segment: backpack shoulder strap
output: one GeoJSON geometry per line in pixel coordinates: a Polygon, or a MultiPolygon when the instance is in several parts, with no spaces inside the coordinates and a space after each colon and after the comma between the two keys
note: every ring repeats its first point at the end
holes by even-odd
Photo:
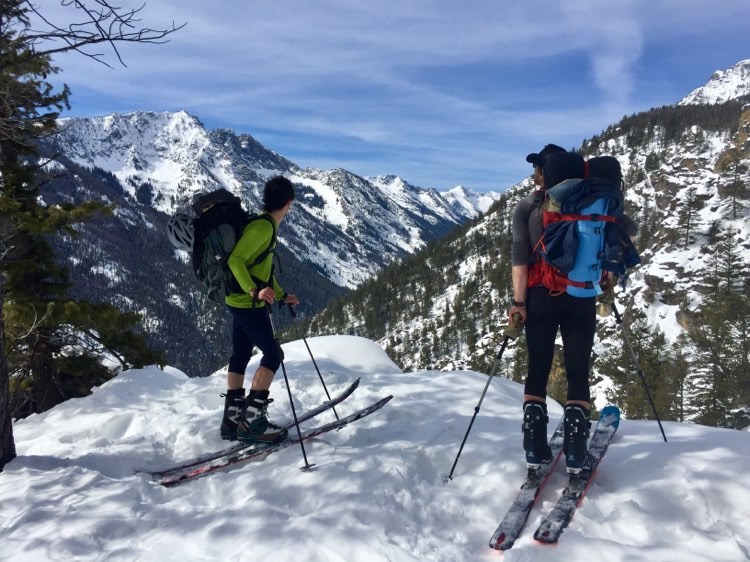
{"type": "Polygon", "coordinates": [[[269,254],[274,252],[277,240],[277,226],[272,217],[264,213],[265,214],[253,215],[249,218],[248,224],[257,220],[266,220],[272,225],[272,237],[266,249],[254,260],[253,265],[257,265],[265,260],[269,254]]]}

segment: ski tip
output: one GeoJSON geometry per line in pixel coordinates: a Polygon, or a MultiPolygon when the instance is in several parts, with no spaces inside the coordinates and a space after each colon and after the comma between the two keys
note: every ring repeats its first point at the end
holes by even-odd
{"type": "Polygon", "coordinates": [[[620,409],[615,405],[608,405],[600,411],[600,421],[603,420],[606,425],[617,427],[620,421],[621,415],[620,409]]]}
{"type": "Polygon", "coordinates": [[[489,544],[489,547],[496,550],[506,550],[509,546],[505,548],[503,544],[505,541],[505,537],[506,537],[505,533],[501,533],[498,537],[493,537],[489,544]]]}
{"type": "Polygon", "coordinates": [[[535,536],[534,538],[536,542],[547,545],[552,545],[557,544],[558,540],[556,539],[543,538],[539,538],[535,536]]]}
{"type": "Polygon", "coordinates": [[[558,536],[554,535],[548,530],[538,530],[534,535],[534,540],[540,543],[545,544],[556,544],[558,541],[558,536]]]}

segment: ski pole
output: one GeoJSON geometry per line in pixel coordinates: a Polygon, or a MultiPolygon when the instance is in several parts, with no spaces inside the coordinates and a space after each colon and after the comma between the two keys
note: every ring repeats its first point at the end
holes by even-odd
{"type": "Polygon", "coordinates": [[[481,407],[483,400],[509,341],[516,338],[520,333],[521,326],[520,321],[520,315],[514,313],[513,323],[508,325],[504,333],[505,335],[501,348],[498,354],[479,400],[474,410],[472,418],[465,434],[450,472],[447,479],[452,480],[453,473],[456,467],[463,449],[473,425],[481,407]]]}
{"type": "MultiPolygon", "coordinates": [[[[294,324],[298,334],[302,339],[307,349],[323,387],[326,395],[330,402],[331,398],[319,368],[306,339],[302,333],[299,325],[296,320],[297,314],[294,308],[291,304],[287,304],[288,309],[293,319],[293,324],[294,324]]],[[[334,406],[332,409],[337,421],[339,418],[334,406]]]]}
{"type": "Polygon", "coordinates": [[[274,339],[281,355],[281,366],[287,389],[296,429],[300,440],[300,444],[305,465],[301,470],[306,471],[310,471],[314,465],[309,463],[307,457],[297,416],[291,391],[290,385],[283,358],[283,352],[277,336],[277,334],[272,312],[270,306],[265,306],[270,321],[274,339]]]}
{"type": "Polygon", "coordinates": [[[659,416],[647,385],[644,374],[642,371],[635,353],[632,347],[627,334],[627,329],[623,323],[622,318],[614,302],[612,302],[611,306],[616,318],[617,322],[622,328],[623,339],[627,350],[643,385],[649,402],[651,406],[663,437],[665,443],[667,439],[659,416]]]}

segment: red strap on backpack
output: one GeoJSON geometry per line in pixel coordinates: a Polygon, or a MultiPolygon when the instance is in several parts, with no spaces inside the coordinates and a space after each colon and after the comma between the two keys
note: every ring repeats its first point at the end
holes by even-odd
{"type": "Polygon", "coordinates": [[[567,277],[561,273],[543,258],[544,252],[544,246],[543,237],[541,237],[533,249],[533,253],[539,257],[539,261],[529,266],[528,274],[527,287],[544,286],[549,290],[551,295],[556,296],[565,292],[569,283],[567,277]]]}
{"type": "Polygon", "coordinates": [[[534,247],[534,254],[539,255],[539,261],[533,264],[529,265],[528,271],[527,288],[539,286],[543,286],[549,290],[550,295],[557,296],[567,292],[568,286],[584,288],[589,288],[589,284],[585,282],[571,280],[552,265],[544,259],[544,244],[542,236],[534,247]]]}
{"type": "Polygon", "coordinates": [[[555,222],[566,221],[592,221],[615,222],[617,217],[605,215],[590,215],[568,214],[550,211],[543,211],[543,226],[545,227],[555,222]]]}

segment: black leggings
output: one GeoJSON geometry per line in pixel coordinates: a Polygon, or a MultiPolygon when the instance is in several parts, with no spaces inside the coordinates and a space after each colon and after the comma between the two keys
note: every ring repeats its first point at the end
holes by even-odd
{"type": "Polygon", "coordinates": [[[279,367],[282,359],[280,348],[275,339],[268,312],[263,308],[249,308],[245,309],[227,306],[233,317],[232,330],[232,351],[229,361],[229,371],[244,375],[248,363],[251,357],[254,346],[259,348],[263,354],[259,365],[267,368],[275,373],[279,367]]]}
{"type": "Polygon", "coordinates": [[[565,293],[558,296],[551,296],[545,287],[534,287],[527,290],[527,316],[525,327],[529,363],[528,374],[525,384],[525,394],[546,397],[546,389],[553,358],[555,341],[559,327],[562,336],[565,368],[568,382],[567,400],[590,401],[589,376],[589,367],[596,326],[596,297],[578,298],[565,293]]]}

